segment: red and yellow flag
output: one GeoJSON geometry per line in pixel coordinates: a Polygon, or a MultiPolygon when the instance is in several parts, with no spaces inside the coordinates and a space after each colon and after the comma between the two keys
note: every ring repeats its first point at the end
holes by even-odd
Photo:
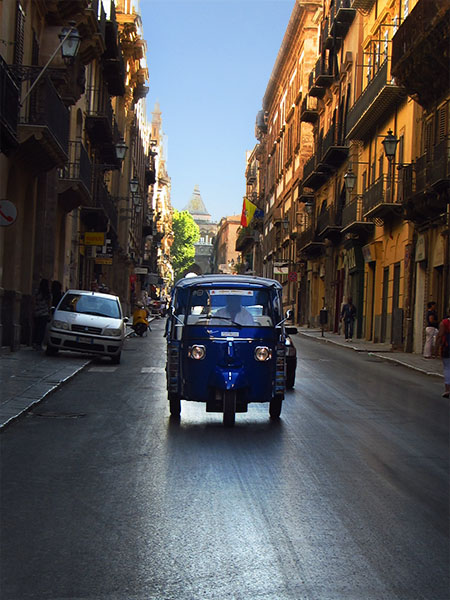
{"type": "Polygon", "coordinates": [[[244,197],[241,218],[241,227],[248,227],[252,219],[257,208],[257,206],[248,199],[244,197]]]}

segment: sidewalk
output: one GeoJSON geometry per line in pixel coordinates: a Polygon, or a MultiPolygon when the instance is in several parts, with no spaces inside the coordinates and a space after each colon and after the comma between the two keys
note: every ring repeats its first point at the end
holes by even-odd
{"type": "Polygon", "coordinates": [[[15,352],[3,351],[0,355],[0,430],[34,405],[42,400],[49,394],[58,389],[90,363],[90,357],[64,354],[53,357],[47,356],[44,351],[36,351],[29,347],[23,347],[15,352]]]}
{"type": "MultiPolygon", "coordinates": [[[[15,419],[29,410],[51,393],[58,389],[88,365],[92,361],[92,356],[73,353],[63,353],[56,356],[47,356],[44,351],[37,351],[28,346],[24,346],[19,350],[11,353],[8,348],[0,350],[0,430],[15,419]]],[[[131,325],[128,325],[127,337],[132,333],[131,325]]],[[[156,317],[150,317],[149,322],[153,321],[156,317]]]]}
{"type": "Polygon", "coordinates": [[[361,339],[354,339],[350,342],[346,342],[344,336],[327,331],[325,331],[323,337],[321,329],[312,329],[298,326],[298,334],[307,337],[312,338],[325,343],[331,343],[337,345],[356,351],[375,355],[383,360],[393,362],[426,374],[443,378],[442,360],[438,359],[426,359],[422,356],[417,354],[394,351],[390,343],[374,343],[361,339]]]}

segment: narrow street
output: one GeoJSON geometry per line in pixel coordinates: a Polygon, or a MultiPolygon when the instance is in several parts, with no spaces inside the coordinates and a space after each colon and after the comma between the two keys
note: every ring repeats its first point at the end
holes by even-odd
{"type": "Polygon", "coordinates": [[[440,397],[443,382],[368,355],[297,336],[298,364],[295,389],[287,393],[280,422],[270,422],[267,405],[250,405],[248,413],[237,415],[234,429],[223,428],[221,414],[207,414],[203,405],[183,402],[180,423],[170,421],[165,389],[163,320],[153,322],[149,337],[128,339],[119,366],[97,359],[71,381],[1,433],[1,570],[0,593],[2,600],[88,599],[109,600],[412,600],[447,600],[449,585],[449,458],[448,401],[440,397]]]}

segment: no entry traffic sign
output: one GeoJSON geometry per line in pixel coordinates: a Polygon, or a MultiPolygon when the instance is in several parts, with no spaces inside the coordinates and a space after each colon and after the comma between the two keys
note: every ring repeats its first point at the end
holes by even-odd
{"type": "Polygon", "coordinates": [[[0,200],[0,226],[7,226],[12,225],[15,221],[17,217],[17,210],[15,206],[12,202],[5,200],[0,200]]]}

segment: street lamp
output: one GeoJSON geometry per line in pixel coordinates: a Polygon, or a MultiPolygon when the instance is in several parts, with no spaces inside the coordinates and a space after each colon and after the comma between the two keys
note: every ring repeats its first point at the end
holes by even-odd
{"type": "Polygon", "coordinates": [[[59,36],[60,42],[59,44],[29,89],[25,96],[21,99],[20,106],[23,106],[24,103],[53,60],[60,49],[61,49],[63,59],[73,60],[77,53],[80,45],[81,37],[75,26],[74,20],[69,22],[70,27],[64,27],[59,36]]]}
{"type": "Polygon", "coordinates": [[[350,167],[348,172],[344,175],[344,184],[349,193],[351,194],[355,186],[357,177],[356,176],[353,172],[351,167],[350,167]]]}
{"type": "Polygon", "coordinates": [[[116,158],[121,161],[125,158],[126,150],[127,152],[128,147],[123,139],[120,139],[115,145],[116,158]]]}
{"type": "Polygon", "coordinates": [[[134,194],[138,191],[139,185],[138,179],[135,177],[133,177],[130,181],[130,190],[132,194],[134,194]]]}
{"type": "Polygon", "coordinates": [[[390,193],[390,200],[393,204],[394,188],[394,166],[396,149],[399,142],[398,138],[394,135],[390,128],[387,133],[382,142],[384,148],[385,154],[388,159],[389,163],[389,171],[390,193]]]}

